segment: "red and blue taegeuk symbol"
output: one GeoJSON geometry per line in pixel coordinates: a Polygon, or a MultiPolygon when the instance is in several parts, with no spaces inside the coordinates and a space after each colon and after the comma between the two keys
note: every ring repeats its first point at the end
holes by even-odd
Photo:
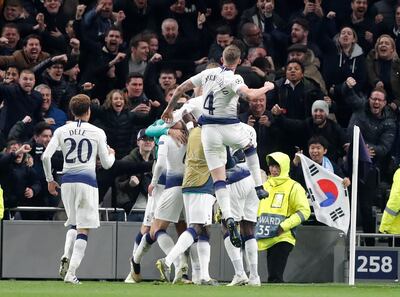
{"type": "Polygon", "coordinates": [[[320,204],[321,207],[326,207],[330,206],[335,203],[338,197],[338,190],[335,184],[331,181],[327,179],[321,179],[317,181],[317,182],[320,188],[324,193],[326,197],[326,200],[322,201],[320,204]]]}

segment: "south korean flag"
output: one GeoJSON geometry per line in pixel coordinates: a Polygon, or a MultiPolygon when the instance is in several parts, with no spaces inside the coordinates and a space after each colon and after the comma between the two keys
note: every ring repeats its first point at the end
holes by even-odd
{"type": "Polygon", "coordinates": [[[315,214],[318,221],[335,228],[342,230],[346,235],[348,230],[350,221],[350,206],[347,188],[344,187],[342,183],[342,179],[313,161],[302,154],[298,154],[301,160],[302,168],[309,195],[311,199],[315,214]]]}

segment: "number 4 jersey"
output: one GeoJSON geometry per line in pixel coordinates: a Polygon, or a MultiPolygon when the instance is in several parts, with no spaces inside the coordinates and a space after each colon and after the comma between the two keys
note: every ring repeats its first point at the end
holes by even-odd
{"type": "Polygon", "coordinates": [[[196,75],[190,79],[193,84],[198,87],[202,86],[203,92],[203,117],[211,119],[237,119],[237,106],[239,97],[236,93],[241,86],[245,86],[243,79],[240,75],[234,74],[234,72],[224,67],[218,67],[220,68],[207,69],[196,75]]]}
{"type": "Polygon", "coordinates": [[[95,171],[96,167],[96,157],[99,156],[102,167],[106,169],[111,167],[115,160],[115,155],[109,155],[106,136],[103,130],[89,123],[80,121],[75,121],[61,127],[56,130],[43,155],[43,164],[47,182],[53,181],[50,158],[59,147],[61,148],[64,158],[62,183],[83,183],[97,188],[96,175],[95,171]]]}

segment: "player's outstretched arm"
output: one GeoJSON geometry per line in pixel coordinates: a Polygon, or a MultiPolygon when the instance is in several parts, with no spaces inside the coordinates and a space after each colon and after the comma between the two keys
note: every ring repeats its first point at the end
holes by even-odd
{"type": "Polygon", "coordinates": [[[237,91],[237,93],[239,96],[247,101],[255,99],[268,92],[272,90],[273,90],[275,85],[271,82],[266,81],[263,87],[256,89],[251,89],[244,85],[240,87],[237,91]]]}
{"type": "Polygon", "coordinates": [[[167,123],[171,123],[173,121],[173,117],[172,113],[176,106],[178,99],[186,92],[193,89],[196,86],[190,81],[192,80],[188,79],[180,85],[178,86],[173,95],[171,100],[162,115],[161,118],[163,120],[167,123]]]}
{"type": "Polygon", "coordinates": [[[47,183],[53,182],[54,180],[52,173],[51,163],[51,159],[53,155],[59,146],[59,134],[57,129],[54,133],[54,134],[42,155],[42,163],[47,183]]]}

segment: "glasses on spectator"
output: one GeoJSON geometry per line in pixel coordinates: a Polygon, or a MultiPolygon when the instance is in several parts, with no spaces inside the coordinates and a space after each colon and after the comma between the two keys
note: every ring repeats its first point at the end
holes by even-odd
{"type": "Polygon", "coordinates": [[[385,99],[374,97],[370,97],[368,98],[372,101],[384,102],[385,100],[385,99]]]}

